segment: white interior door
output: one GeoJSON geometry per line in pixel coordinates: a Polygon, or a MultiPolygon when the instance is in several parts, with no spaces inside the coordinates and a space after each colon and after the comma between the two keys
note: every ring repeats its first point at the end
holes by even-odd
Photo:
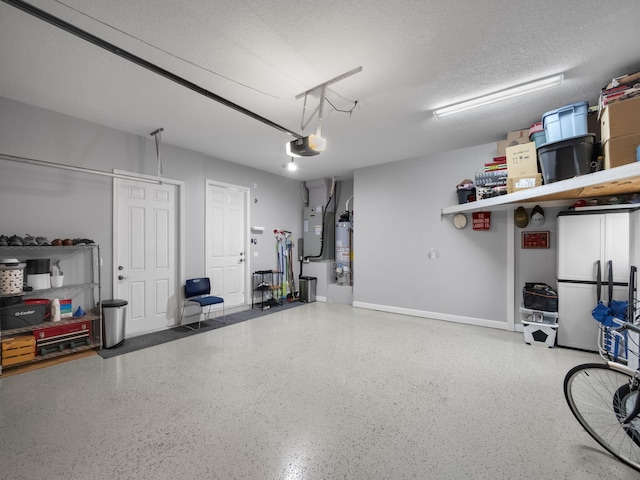
{"type": "Polygon", "coordinates": [[[115,297],[128,301],[125,331],[127,337],[163,329],[176,323],[176,312],[178,287],[177,250],[177,186],[169,184],[158,185],[144,182],[116,179],[116,206],[114,270],[115,297]]]}
{"type": "Polygon", "coordinates": [[[212,294],[224,297],[226,307],[237,306],[245,303],[246,264],[246,237],[247,227],[246,210],[248,194],[248,190],[242,187],[218,184],[207,180],[206,203],[206,274],[211,280],[212,294]]]}

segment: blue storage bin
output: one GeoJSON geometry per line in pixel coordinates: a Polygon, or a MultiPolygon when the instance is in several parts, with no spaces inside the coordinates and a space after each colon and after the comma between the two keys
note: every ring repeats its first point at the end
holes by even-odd
{"type": "Polygon", "coordinates": [[[531,141],[535,142],[536,146],[536,148],[547,143],[546,138],[545,131],[540,131],[542,132],[538,132],[531,134],[530,139],[531,141]]]}
{"type": "Polygon", "coordinates": [[[588,110],[588,101],[575,103],[546,113],[542,116],[542,121],[547,143],[557,142],[569,138],[588,134],[587,116],[588,110]]]}

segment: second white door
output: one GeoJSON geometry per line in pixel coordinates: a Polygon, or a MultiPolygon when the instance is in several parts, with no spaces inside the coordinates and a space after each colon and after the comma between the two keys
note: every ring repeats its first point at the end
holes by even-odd
{"type": "Polygon", "coordinates": [[[207,181],[206,200],[206,274],[211,280],[212,294],[224,297],[226,307],[238,306],[245,303],[246,263],[246,235],[247,229],[246,210],[248,190],[244,188],[207,181]]]}

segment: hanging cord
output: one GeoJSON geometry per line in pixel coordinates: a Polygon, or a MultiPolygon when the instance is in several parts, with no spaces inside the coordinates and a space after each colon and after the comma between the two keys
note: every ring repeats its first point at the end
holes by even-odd
{"type": "Polygon", "coordinates": [[[351,109],[347,110],[339,109],[333,105],[333,103],[326,97],[323,99],[336,111],[342,113],[348,113],[350,117],[351,115],[357,106],[358,102],[356,99],[353,103],[353,107],[351,109]]]}
{"type": "Polygon", "coordinates": [[[162,171],[161,154],[160,150],[161,140],[161,132],[165,129],[160,128],[155,131],[149,134],[152,136],[154,136],[155,140],[156,151],[157,157],[158,178],[160,178],[163,172],[162,171]]]}
{"type": "Polygon", "coordinates": [[[316,114],[318,115],[318,122],[316,132],[317,135],[321,136],[322,130],[322,123],[324,112],[324,103],[325,101],[334,109],[328,113],[330,114],[334,111],[341,113],[347,113],[350,118],[358,103],[358,100],[353,101],[353,105],[349,110],[337,108],[328,98],[325,94],[326,89],[322,86],[318,106],[313,111],[305,123],[305,113],[307,110],[307,104],[308,92],[304,96],[304,101],[300,126],[300,131],[302,134],[316,114]]]}

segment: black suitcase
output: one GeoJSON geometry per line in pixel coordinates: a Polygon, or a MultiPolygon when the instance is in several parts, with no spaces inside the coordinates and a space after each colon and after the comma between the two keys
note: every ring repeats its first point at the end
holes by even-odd
{"type": "Polygon", "coordinates": [[[543,283],[525,283],[525,287],[523,289],[523,300],[524,308],[535,310],[554,312],[558,312],[558,299],[557,292],[549,286],[543,283]]]}

